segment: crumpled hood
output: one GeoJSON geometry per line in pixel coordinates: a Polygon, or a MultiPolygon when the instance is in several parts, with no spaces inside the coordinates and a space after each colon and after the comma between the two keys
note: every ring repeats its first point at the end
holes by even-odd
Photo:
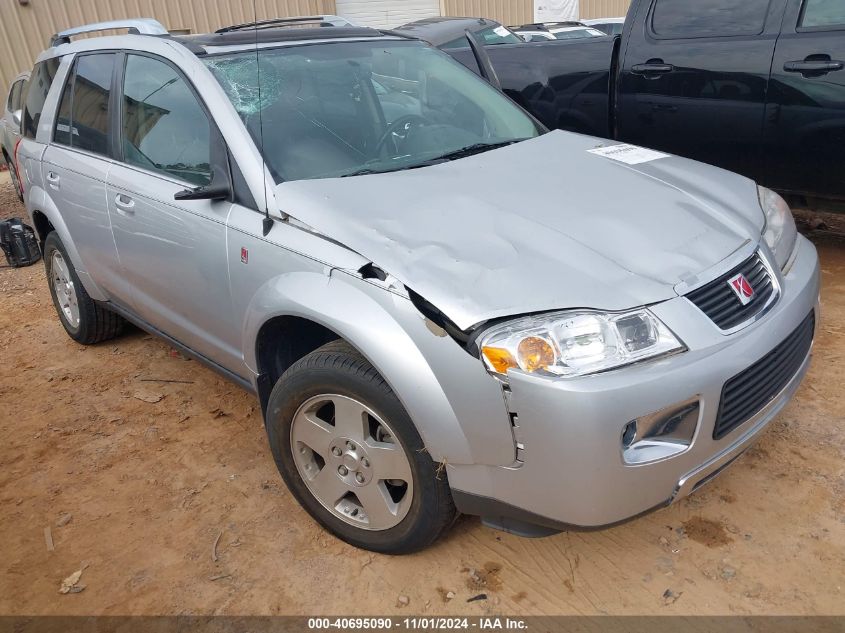
{"type": "Polygon", "coordinates": [[[671,157],[631,166],[586,151],[615,142],[562,132],[552,132],[541,137],[482,154],[421,169],[339,179],[294,181],[279,185],[276,196],[286,213],[368,258],[430,302],[463,330],[491,318],[569,308],[622,310],[675,298],[674,286],[724,260],[750,240],[758,241],[764,223],[753,181],[683,158],[671,157]]]}

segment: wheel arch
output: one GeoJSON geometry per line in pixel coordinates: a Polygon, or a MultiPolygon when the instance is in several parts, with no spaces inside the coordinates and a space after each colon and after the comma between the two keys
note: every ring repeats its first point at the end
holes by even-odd
{"type": "MultiPolygon", "coordinates": [[[[458,418],[437,378],[407,328],[408,323],[390,310],[398,301],[394,295],[363,280],[336,271],[327,278],[324,273],[306,272],[282,275],[265,283],[251,300],[243,335],[246,364],[257,374],[257,387],[263,408],[275,382],[272,378],[307,354],[332,340],[344,340],[366,358],[386,381],[402,403],[418,431],[432,459],[454,463],[474,463],[469,444],[458,418]]],[[[400,299],[403,310],[414,316],[419,328],[429,337],[434,336],[426,329],[422,318],[409,301],[400,299]]]]}
{"type": "Polygon", "coordinates": [[[91,298],[97,301],[106,301],[108,297],[93,281],[83,265],[78,251],[60,212],[51,199],[41,187],[33,187],[27,193],[27,210],[38,235],[40,243],[43,246],[49,232],[55,231],[62,243],[81,282],[91,298]]]}
{"type": "Polygon", "coordinates": [[[55,231],[55,228],[47,216],[39,210],[34,210],[31,215],[34,228],[38,237],[39,243],[43,249],[44,243],[49,233],[55,231]]]}

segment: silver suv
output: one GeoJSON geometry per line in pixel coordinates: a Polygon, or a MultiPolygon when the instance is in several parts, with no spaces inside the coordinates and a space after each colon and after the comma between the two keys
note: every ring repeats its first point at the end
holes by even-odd
{"type": "Polygon", "coordinates": [[[133,34],[68,41],[74,33],[116,27],[113,22],[60,33],[36,63],[24,102],[21,160],[27,208],[43,244],[49,284],[61,323],[75,341],[88,345],[116,336],[125,320],[162,337],[258,396],[277,467],[295,497],[318,522],[349,543],[379,552],[404,553],[432,544],[460,512],[481,516],[486,524],[527,536],[607,526],[671,503],[701,487],[748,448],[796,390],[807,369],[817,320],[819,269],[814,247],[796,232],[789,209],[779,196],[740,176],[677,157],[561,131],[549,132],[479,76],[427,44],[400,35],[344,26],[311,28],[302,20],[229,27],[212,34],[171,38],[154,20],[118,23],[133,34]]]}

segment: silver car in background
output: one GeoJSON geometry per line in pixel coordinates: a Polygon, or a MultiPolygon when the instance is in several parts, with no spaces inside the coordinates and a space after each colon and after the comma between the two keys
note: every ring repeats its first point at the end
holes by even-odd
{"type": "Polygon", "coordinates": [[[28,211],[42,241],[50,289],[63,328],[78,343],[91,344],[115,337],[126,319],[170,342],[258,396],[276,465],[293,494],[317,521],[350,544],[385,553],[413,552],[434,542],[460,512],[478,515],[489,525],[526,536],[612,525],[679,500],[707,482],[745,451],[792,396],[806,372],[818,319],[819,265],[813,245],[798,234],[783,199],[745,178],[682,158],[572,133],[550,132],[478,76],[428,44],[389,33],[350,27],[306,28],[302,20],[235,26],[207,35],[172,37],[154,20],[117,23],[134,34],[69,41],[71,34],[115,27],[115,22],[60,34],[38,59],[25,99],[20,157],[28,211]]]}
{"type": "Polygon", "coordinates": [[[18,75],[11,83],[4,105],[3,117],[0,121],[0,146],[3,160],[9,172],[18,197],[23,201],[23,194],[15,160],[15,152],[20,136],[22,109],[22,96],[25,91],[25,86],[30,74],[26,72],[18,75]]]}

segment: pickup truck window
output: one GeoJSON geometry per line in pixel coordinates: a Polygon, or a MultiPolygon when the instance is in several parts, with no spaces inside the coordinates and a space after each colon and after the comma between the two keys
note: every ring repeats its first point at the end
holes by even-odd
{"type": "Polygon", "coordinates": [[[845,26],[845,3],[841,0],[806,0],[803,10],[800,26],[803,28],[811,28],[837,26],[845,26]]]}
{"type": "MultiPolygon", "coordinates": [[[[503,26],[486,28],[476,32],[476,35],[481,37],[486,45],[511,44],[519,44],[523,41],[516,35],[503,26]]],[[[467,48],[469,45],[465,35],[440,46],[440,48],[445,50],[450,49],[463,48],[467,48]]]]}
{"type": "Polygon", "coordinates": [[[658,37],[669,39],[685,39],[690,38],[756,35],[762,33],[769,8],[770,0],[744,0],[740,2],[733,0],[697,0],[693,2],[686,0],[656,0],[652,17],[652,29],[658,37]]]}

